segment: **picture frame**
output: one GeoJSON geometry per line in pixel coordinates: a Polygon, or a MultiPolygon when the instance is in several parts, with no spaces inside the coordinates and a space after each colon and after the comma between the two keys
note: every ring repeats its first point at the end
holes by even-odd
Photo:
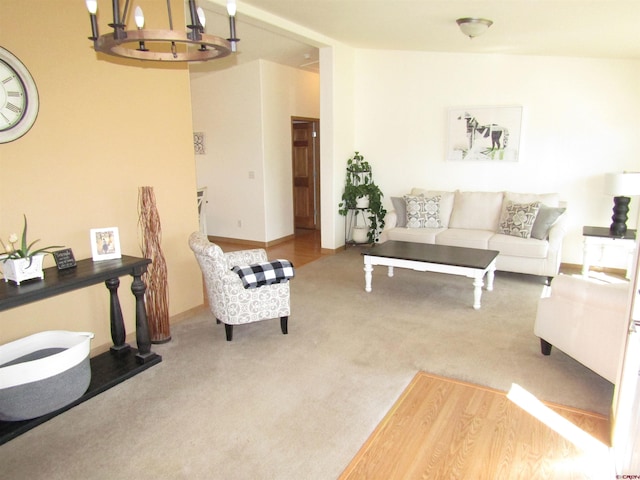
{"type": "Polygon", "coordinates": [[[523,106],[470,106],[450,108],[448,114],[448,132],[447,161],[466,161],[519,162],[519,156],[523,106]]]}
{"type": "Polygon", "coordinates": [[[121,258],[121,252],[119,236],[119,231],[117,227],[110,227],[108,228],[96,228],[90,230],[90,239],[93,261],[101,261],[121,258]]]}
{"type": "Polygon", "coordinates": [[[193,132],[194,146],[194,153],[197,155],[202,155],[206,154],[205,136],[204,132],[193,132]]]}

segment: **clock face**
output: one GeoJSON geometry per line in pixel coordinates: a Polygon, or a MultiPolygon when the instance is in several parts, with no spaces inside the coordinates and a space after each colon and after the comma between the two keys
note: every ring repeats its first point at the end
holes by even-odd
{"type": "Polygon", "coordinates": [[[36,120],[39,105],[38,94],[34,81],[26,67],[15,56],[0,46],[0,143],[6,143],[21,137],[29,130],[36,120]]]}

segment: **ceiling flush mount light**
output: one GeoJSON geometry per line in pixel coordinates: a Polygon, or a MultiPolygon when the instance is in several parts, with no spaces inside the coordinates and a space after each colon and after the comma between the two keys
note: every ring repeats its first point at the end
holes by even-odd
{"type": "Polygon", "coordinates": [[[113,32],[99,35],[97,19],[97,0],[86,0],[86,5],[90,15],[92,35],[89,39],[94,41],[94,51],[114,56],[144,60],[178,62],[191,62],[204,61],[222,58],[237,50],[237,41],[235,27],[236,0],[229,0],[227,4],[230,26],[230,38],[225,39],[217,36],[204,33],[206,20],[202,8],[198,7],[195,0],[188,0],[190,19],[191,23],[187,25],[188,31],[174,31],[171,9],[171,1],[167,0],[167,10],[169,29],[164,30],[144,28],[144,14],[139,6],[135,8],[134,18],[137,29],[127,31],[125,22],[129,13],[130,0],[126,0],[124,10],[121,11],[119,0],[112,0],[113,22],[109,24],[113,32]],[[184,45],[186,48],[178,48],[177,45],[184,45]]]}
{"type": "Polygon", "coordinates": [[[459,27],[463,34],[470,37],[471,39],[485,33],[488,29],[493,23],[491,20],[480,18],[466,17],[468,18],[461,18],[456,20],[459,27]]]}

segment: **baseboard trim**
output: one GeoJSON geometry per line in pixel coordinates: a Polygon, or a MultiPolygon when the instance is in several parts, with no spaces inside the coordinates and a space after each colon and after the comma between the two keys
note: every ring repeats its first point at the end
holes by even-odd
{"type": "Polygon", "coordinates": [[[250,240],[239,239],[227,237],[212,236],[208,236],[209,241],[215,243],[225,243],[223,242],[232,243],[259,248],[263,248],[272,247],[277,245],[294,239],[296,235],[292,234],[281,238],[266,242],[262,242],[258,241],[250,240]]]}
{"type": "MultiPolygon", "coordinates": [[[[202,304],[172,316],[169,319],[170,326],[181,322],[191,318],[202,311],[206,311],[208,308],[206,304],[202,304]]],[[[113,344],[111,343],[106,343],[93,348],[91,348],[90,355],[92,358],[98,355],[108,352],[113,344]]],[[[135,331],[126,334],[125,342],[135,348],[137,340],[135,331]]],[[[152,343],[151,349],[153,352],[154,346],[152,343]]]]}
{"type": "MultiPolygon", "coordinates": [[[[606,273],[613,275],[618,275],[624,277],[626,276],[626,270],[619,268],[604,267],[594,266],[590,266],[590,271],[606,273]]],[[[582,272],[582,264],[577,264],[561,262],[560,271],[582,272]]]]}

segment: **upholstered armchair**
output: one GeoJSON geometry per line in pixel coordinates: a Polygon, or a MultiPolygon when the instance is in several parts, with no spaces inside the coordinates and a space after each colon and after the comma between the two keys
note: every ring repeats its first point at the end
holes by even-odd
{"type": "Polygon", "coordinates": [[[225,326],[226,340],[231,342],[233,334],[233,326],[279,317],[283,334],[288,334],[288,317],[290,313],[290,289],[289,282],[267,284],[251,288],[245,288],[245,284],[237,272],[231,271],[234,267],[268,263],[265,249],[253,249],[224,253],[219,246],[209,241],[206,235],[195,231],[189,238],[189,245],[194,253],[204,277],[209,306],[218,323],[222,322],[225,326]]]}
{"type": "Polygon", "coordinates": [[[537,315],[534,326],[534,334],[540,338],[542,355],[551,355],[552,345],[611,382],[615,384],[628,326],[628,320],[626,316],[629,291],[629,283],[604,284],[586,278],[561,275],[556,277],[551,284],[551,294],[539,300],[537,315]]]}

